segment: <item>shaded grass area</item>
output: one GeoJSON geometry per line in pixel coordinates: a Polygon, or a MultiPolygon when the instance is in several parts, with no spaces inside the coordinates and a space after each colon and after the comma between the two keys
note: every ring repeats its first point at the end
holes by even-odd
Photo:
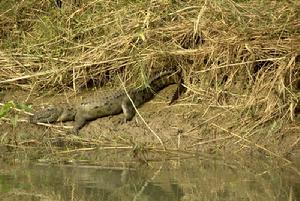
{"type": "MultiPolygon", "coordinates": [[[[186,111],[186,115],[194,121],[194,127],[197,131],[196,136],[185,135],[188,140],[200,145],[214,143],[213,148],[218,150],[227,147],[233,151],[257,149],[274,156],[286,155],[299,147],[299,129],[297,115],[299,111],[300,69],[300,1],[230,1],[207,1],[203,0],[187,1],[168,0],[138,1],[89,1],[63,1],[60,8],[55,1],[43,0],[44,1],[30,0],[28,1],[4,1],[0,3],[0,48],[0,91],[24,90],[30,93],[25,100],[30,100],[32,94],[78,93],[85,89],[107,86],[114,88],[121,86],[117,74],[128,85],[143,82],[144,76],[154,71],[175,66],[183,70],[185,85],[188,91],[181,102],[190,106],[186,111]],[[293,136],[289,142],[281,142],[288,136],[293,136]],[[194,137],[206,139],[203,141],[193,141],[194,137]],[[215,140],[229,137],[224,141],[215,140]]],[[[190,147],[189,143],[181,149],[193,149],[197,146],[190,147]]],[[[6,137],[2,136],[2,143],[7,144],[6,137]]]]}

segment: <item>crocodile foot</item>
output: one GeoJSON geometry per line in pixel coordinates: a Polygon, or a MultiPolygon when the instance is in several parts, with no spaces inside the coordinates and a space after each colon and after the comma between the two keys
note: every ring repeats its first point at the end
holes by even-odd
{"type": "Polygon", "coordinates": [[[124,124],[128,122],[129,121],[125,120],[127,119],[121,116],[123,115],[116,117],[113,119],[112,120],[113,125],[116,126],[124,124]]]}

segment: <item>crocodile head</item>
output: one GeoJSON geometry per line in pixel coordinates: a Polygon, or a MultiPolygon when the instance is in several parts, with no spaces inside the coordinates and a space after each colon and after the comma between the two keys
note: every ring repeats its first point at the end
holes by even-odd
{"type": "Polygon", "coordinates": [[[63,111],[63,109],[59,107],[49,106],[51,107],[48,107],[39,111],[38,111],[31,116],[29,120],[32,123],[51,123],[56,122],[61,115],[63,111]]]}

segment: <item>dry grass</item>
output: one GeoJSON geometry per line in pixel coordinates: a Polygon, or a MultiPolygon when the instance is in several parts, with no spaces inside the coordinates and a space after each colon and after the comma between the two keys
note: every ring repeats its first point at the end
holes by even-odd
{"type": "Polygon", "coordinates": [[[261,147],[276,136],[283,129],[283,125],[294,120],[299,107],[300,73],[300,1],[234,1],[230,0],[220,1],[197,0],[191,1],[174,1],[164,0],[142,1],[116,1],[86,0],[76,5],[71,1],[64,1],[62,8],[58,8],[52,1],[45,0],[41,1],[31,0],[16,4],[12,1],[0,3],[0,32],[1,36],[0,67],[0,90],[20,89],[37,93],[69,91],[79,92],[83,88],[94,86],[121,86],[117,74],[128,83],[136,82],[135,77],[141,77],[153,70],[175,66],[182,68],[185,74],[185,83],[188,90],[186,102],[205,106],[204,118],[208,112],[215,116],[214,108],[220,109],[219,117],[205,123],[217,132],[236,133],[231,140],[223,143],[228,146],[237,144],[242,148],[262,143],[261,147]],[[225,115],[227,121],[219,123],[225,115]]]}

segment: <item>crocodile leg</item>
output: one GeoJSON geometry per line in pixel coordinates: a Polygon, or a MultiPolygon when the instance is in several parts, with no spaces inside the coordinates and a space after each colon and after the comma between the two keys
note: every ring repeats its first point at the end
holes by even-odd
{"type": "Polygon", "coordinates": [[[135,110],[131,102],[127,96],[122,102],[121,106],[122,108],[122,110],[125,116],[124,122],[126,123],[128,121],[132,120],[132,119],[135,115],[135,110]]]}
{"type": "Polygon", "coordinates": [[[77,135],[79,131],[79,129],[81,129],[86,123],[86,119],[83,117],[79,115],[76,115],[75,118],[75,120],[72,132],[77,135]]]}

